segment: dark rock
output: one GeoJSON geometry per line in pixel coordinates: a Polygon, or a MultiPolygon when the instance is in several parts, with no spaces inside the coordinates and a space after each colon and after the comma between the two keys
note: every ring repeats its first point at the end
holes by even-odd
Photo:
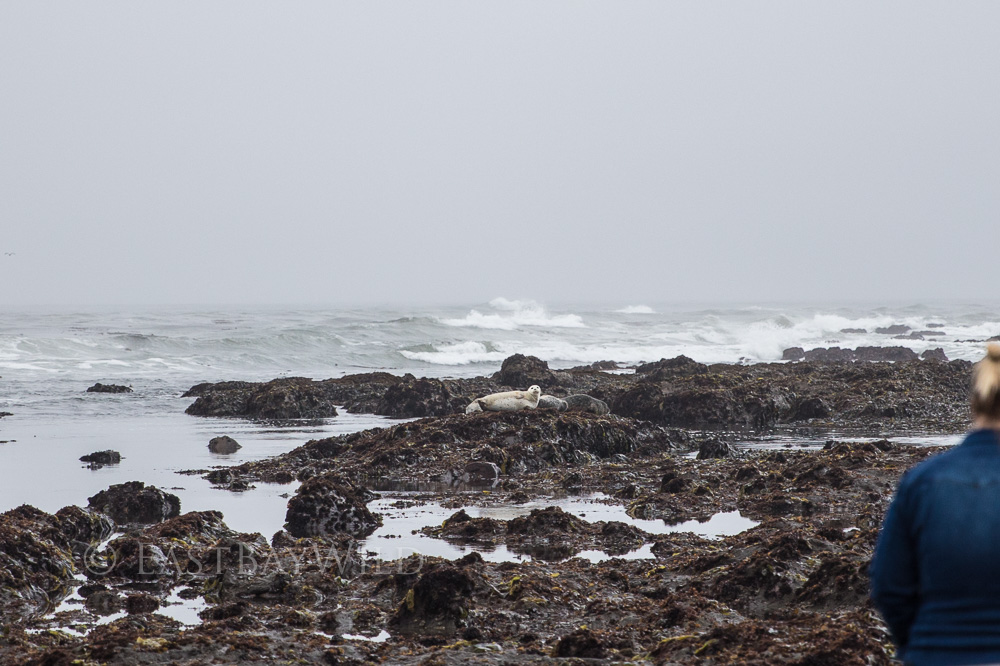
{"type": "Polygon", "coordinates": [[[398,632],[403,634],[430,635],[453,635],[468,615],[470,599],[474,590],[474,582],[467,569],[444,565],[423,574],[407,593],[392,622],[398,632]]]}
{"type": "Polygon", "coordinates": [[[876,328],[874,333],[886,335],[899,335],[908,333],[912,329],[908,326],[899,324],[895,324],[887,327],[876,328]]]}
{"type": "Polygon", "coordinates": [[[569,395],[563,400],[567,406],[566,411],[583,411],[602,416],[611,413],[608,405],[603,401],[584,394],[569,395]]]}
{"type": "Polygon", "coordinates": [[[636,374],[645,375],[652,381],[669,381],[680,377],[707,374],[709,367],[683,355],[668,359],[662,359],[655,362],[639,365],[636,369],[636,374]]]}
{"type": "Polygon", "coordinates": [[[574,658],[605,659],[608,655],[606,648],[591,630],[581,628],[561,638],[557,643],[552,655],[559,658],[574,658]]]}
{"type": "Polygon", "coordinates": [[[889,362],[914,361],[919,359],[918,355],[910,348],[896,346],[894,347],[858,347],[856,351],[856,358],[860,361],[882,361],[889,362]]]}
{"type": "Polygon", "coordinates": [[[128,614],[143,614],[156,612],[160,607],[160,601],[155,597],[148,594],[132,594],[127,597],[125,603],[126,610],[128,614]]]}
{"type": "Polygon", "coordinates": [[[862,334],[866,334],[869,332],[865,329],[861,328],[846,328],[840,330],[840,333],[849,335],[862,334]]]}
{"type": "Polygon", "coordinates": [[[927,360],[945,362],[949,360],[942,347],[933,349],[927,350],[920,354],[920,358],[923,360],[927,360]]]}
{"type": "Polygon", "coordinates": [[[209,450],[213,453],[220,454],[231,454],[243,447],[234,439],[228,436],[220,436],[211,439],[208,445],[209,450]]]}
{"type": "Polygon", "coordinates": [[[508,522],[507,533],[513,535],[549,537],[562,533],[581,533],[587,531],[587,523],[557,506],[551,506],[543,509],[534,509],[528,515],[515,518],[508,522]]]}
{"type": "Polygon", "coordinates": [[[465,466],[463,480],[470,483],[491,483],[495,481],[499,478],[501,471],[497,465],[491,462],[471,462],[465,466]]]}
{"type": "Polygon", "coordinates": [[[381,524],[381,519],[369,511],[366,505],[375,496],[368,491],[332,474],[328,474],[308,479],[288,502],[285,528],[295,537],[319,536],[343,533],[359,538],[369,535],[381,524]]]}
{"type": "Polygon", "coordinates": [[[730,458],[738,456],[736,449],[730,444],[716,439],[710,439],[700,443],[697,459],[724,458],[730,458]]]}
{"type": "Polygon", "coordinates": [[[56,512],[55,516],[59,522],[59,530],[69,541],[74,552],[81,553],[91,544],[102,541],[112,535],[116,527],[112,519],[104,514],[88,510],[72,505],[63,508],[56,512]]]}
{"type": "Polygon", "coordinates": [[[201,416],[236,416],[279,419],[324,418],[337,416],[337,412],[331,396],[322,382],[316,382],[310,379],[297,377],[276,379],[262,384],[248,384],[240,382],[227,382],[217,385],[194,387],[200,395],[194,403],[186,409],[186,413],[201,416]]]}
{"type": "Polygon", "coordinates": [[[444,382],[437,379],[416,378],[409,374],[404,376],[402,381],[389,387],[374,409],[374,413],[379,415],[403,418],[441,416],[463,411],[466,400],[463,396],[453,395],[444,382]]]}
{"type": "Polygon", "coordinates": [[[129,393],[134,391],[131,387],[111,384],[106,385],[101,383],[97,383],[89,388],[85,392],[100,393],[129,393]]]}
{"type": "Polygon", "coordinates": [[[849,349],[843,349],[839,347],[832,347],[830,348],[818,348],[805,352],[804,358],[806,361],[819,362],[849,362],[856,359],[856,355],[854,351],[849,349]]]}
{"type": "Polygon", "coordinates": [[[80,595],[85,597],[85,607],[91,612],[104,616],[116,613],[122,608],[122,598],[118,593],[101,586],[102,589],[93,590],[89,595],[80,595]]]}
{"type": "Polygon", "coordinates": [[[782,356],[782,360],[795,361],[799,361],[805,359],[805,350],[800,347],[792,347],[784,350],[782,356]]]}
{"type": "Polygon", "coordinates": [[[537,385],[543,388],[559,384],[559,378],[548,368],[548,363],[536,357],[519,354],[515,354],[504,360],[500,371],[494,375],[494,379],[501,385],[515,388],[526,389],[532,385],[537,385]]]}
{"type": "Polygon", "coordinates": [[[81,457],[80,461],[102,466],[107,465],[119,464],[121,460],[121,456],[119,452],[111,450],[106,450],[89,454],[81,457]]]}
{"type": "Polygon", "coordinates": [[[177,496],[137,481],[113,485],[88,499],[89,508],[108,515],[116,522],[122,524],[148,524],[160,522],[180,514],[180,500],[177,496]]]}
{"type": "Polygon", "coordinates": [[[73,545],[63,532],[64,527],[58,518],[28,505],[24,505],[0,514],[0,612],[5,624],[17,617],[32,614],[65,594],[65,590],[72,579],[74,568],[73,545]]]}
{"type": "Polygon", "coordinates": [[[617,362],[608,360],[603,360],[592,363],[588,365],[576,366],[567,370],[567,372],[609,371],[616,370],[620,367],[617,362]]]}
{"type": "Polygon", "coordinates": [[[12,416],[13,414],[9,412],[4,412],[0,411],[0,418],[3,418],[8,416],[12,416]]]}
{"type": "Polygon", "coordinates": [[[805,361],[836,363],[857,361],[872,362],[893,362],[918,360],[917,354],[907,347],[892,346],[894,347],[859,347],[855,350],[836,347],[826,348],[817,348],[804,353],[805,361]]]}
{"type": "Polygon", "coordinates": [[[833,410],[827,402],[821,397],[810,397],[796,401],[793,405],[792,411],[787,420],[794,421],[807,420],[817,418],[825,418],[831,415],[833,410]]]}

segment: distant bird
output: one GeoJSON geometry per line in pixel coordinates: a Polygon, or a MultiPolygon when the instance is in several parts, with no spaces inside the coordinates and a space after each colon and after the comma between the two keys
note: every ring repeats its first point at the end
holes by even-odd
{"type": "Polygon", "coordinates": [[[11,252],[4,252],[5,256],[13,256],[17,253],[11,252]]]}

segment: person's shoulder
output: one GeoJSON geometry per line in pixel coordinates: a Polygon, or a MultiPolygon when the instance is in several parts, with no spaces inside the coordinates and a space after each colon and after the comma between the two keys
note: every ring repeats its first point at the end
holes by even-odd
{"type": "Polygon", "coordinates": [[[977,444],[983,436],[979,431],[974,431],[966,436],[961,443],[931,457],[911,467],[903,476],[900,481],[900,489],[931,480],[937,475],[950,469],[957,465],[961,465],[962,460],[974,455],[972,447],[962,445],[972,442],[977,444]]]}

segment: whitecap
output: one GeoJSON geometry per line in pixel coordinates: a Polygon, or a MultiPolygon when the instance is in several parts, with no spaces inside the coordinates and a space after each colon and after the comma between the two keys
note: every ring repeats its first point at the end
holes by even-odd
{"type": "Polygon", "coordinates": [[[614,311],[617,313],[626,314],[655,314],[655,311],[650,307],[646,305],[631,305],[614,311]]]}
{"type": "Polygon", "coordinates": [[[587,328],[582,318],[575,314],[550,315],[543,306],[533,300],[511,300],[500,297],[492,300],[489,304],[497,313],[483,313],[473,308],[466,317],[444,319],[440,322],[448,326],[504,330],[515,330],[523,326],[555,328],[587,328]]]}

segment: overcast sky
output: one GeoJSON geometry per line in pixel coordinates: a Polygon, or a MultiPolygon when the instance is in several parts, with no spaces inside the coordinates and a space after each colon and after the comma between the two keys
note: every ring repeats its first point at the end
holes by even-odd
{"type": "Polygon", "coordinates": [[[0,304],[175,303],[477,303],[498,296],[568,302],[933,300],[995,298],[1000,214],[1000,2],[379,2],[10,2],[0,7],[0,304]]]}

